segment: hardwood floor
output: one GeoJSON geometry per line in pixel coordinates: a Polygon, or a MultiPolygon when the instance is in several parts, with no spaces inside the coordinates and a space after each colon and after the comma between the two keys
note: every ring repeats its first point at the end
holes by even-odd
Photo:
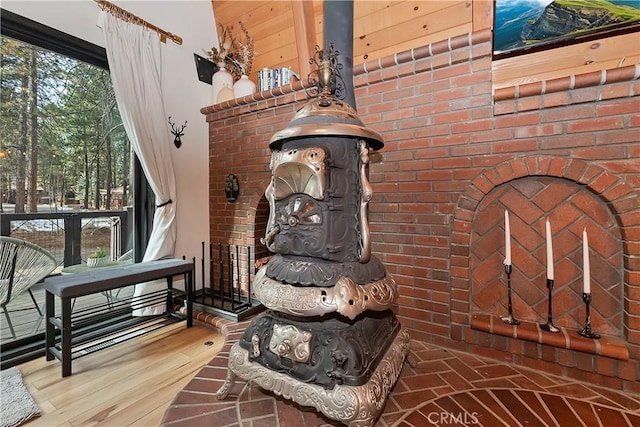
{"type": "Polygon", "coordinates": [[[40,407],[42,415],[29,421],[25,426],[111,426],[115,427],[130,426],[142,427],[159,425],[166,409],[176,395],[204,365],[214,358],[224,344],[224,337],[212,328],[199,324],[187,329],[184,323],[180,322],[78,359],[73,360],[73,375],[62,379],[60,363],[56,360],[48,362],[42,357],[18,366],[22,373],[26,386],[40,407]]]}

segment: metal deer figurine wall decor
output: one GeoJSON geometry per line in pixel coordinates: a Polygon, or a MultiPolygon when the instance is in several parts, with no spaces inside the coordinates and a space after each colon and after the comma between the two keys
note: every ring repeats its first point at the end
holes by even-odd
{"type": "Polygon", "coordinates": [[[178,129],[176,129],[175,125],[176,124],[171,122],[171,116],[168,116],[168,121],[171,126],[172,130],[171,132],[174,136],[174,144],[176,148],[180,148],[182,144],[181,138],[184,134],[183,130],[185,129],[187,125],[187,121],[178,129]]]}

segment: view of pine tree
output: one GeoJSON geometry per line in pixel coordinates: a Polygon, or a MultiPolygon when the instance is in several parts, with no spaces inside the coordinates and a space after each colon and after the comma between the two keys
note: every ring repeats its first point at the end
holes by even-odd
{"type": "Polygon", "coordinates": [[[36,212],[38,205],[47,204],[55,208],[78,203],[86,209],[110,209],[130,204],[130,181],[131,149],[118,112],[113,89],[108,71],[61,55],[2,36],[0,40],[1,84],[0,103],[0,189],[4,206],[15,204],[15,212],[36,212]],[[121,186],[122,196],[115,196],[113,191],[121,186]]]}
{"type": "MultiPolygon", "coordinates": [[[[38,81],[37,65],[38,57],[36,49],[32,49],[30,53],[30,57],[28,61],[29,78],[28,79],[28,88],[29,104],[28,108],[29,116],[29,146],[28,159],[38,159],[38,99],[37,95],[38,81]]],[[[27,186],[27,204],[29,212],[37,212],[37,205],[38,161],[29,161],[29,166],[28,181],[30,185],[27,186]]]]}

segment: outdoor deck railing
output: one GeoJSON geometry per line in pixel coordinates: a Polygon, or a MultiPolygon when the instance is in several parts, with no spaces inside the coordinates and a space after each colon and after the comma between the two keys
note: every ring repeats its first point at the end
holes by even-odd
{"type": "Polygon", "coordinates": [[[127,234],[130,212],[120,211],[52,212],[40,213],[3,213],[0,217],[0,235],[18,238],[35,244],[49,251],[58,261],[60,265],[65,267],[86,261],[87,256],[98,247],[103,248],[114,260],[121,254],[126,252],[128,243],[127,234]]]}

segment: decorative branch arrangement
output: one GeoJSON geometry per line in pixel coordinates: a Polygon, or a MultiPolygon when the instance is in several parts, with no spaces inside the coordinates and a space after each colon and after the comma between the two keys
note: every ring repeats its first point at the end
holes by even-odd
{"type": "Polygon", "coordinates": [[[209,59],[221,68],[226,67],[227,63],[227,58],[230,53],[230,51],[235,42],[234,37],[233,39],[232,31],[229,26],[224,27],[221,23],[220,26],[221,32],[219,36],[219,46],[217,47],[213,46],[210,50],[206,52],[209,59]]]}
{"type": "Polygon", "coordinates": [[[206,51],[207,57],[221,68],[223,67],[237,78],[243,75],[248,75],[251,71],[253,61],[255,53],[254,48],[254,41],[243,22],[239,21],[243,36],[235,37],[233,31],[233,26],[228,26],[220,25],[220,30],[219,43],[218,47],[213,46],[210,50],[206,51]]]}
{"type": "Polygon", "coordinates": [[[254,42],[248,31],[242,21],[238,21],[244,35],[244,38],[239,38],[236,44],[237,48],[235,52],[233,52],[232,59],[236,66],[238,71],[241,75],[248,75],[250,74],[254,56],[254,42]]]}

